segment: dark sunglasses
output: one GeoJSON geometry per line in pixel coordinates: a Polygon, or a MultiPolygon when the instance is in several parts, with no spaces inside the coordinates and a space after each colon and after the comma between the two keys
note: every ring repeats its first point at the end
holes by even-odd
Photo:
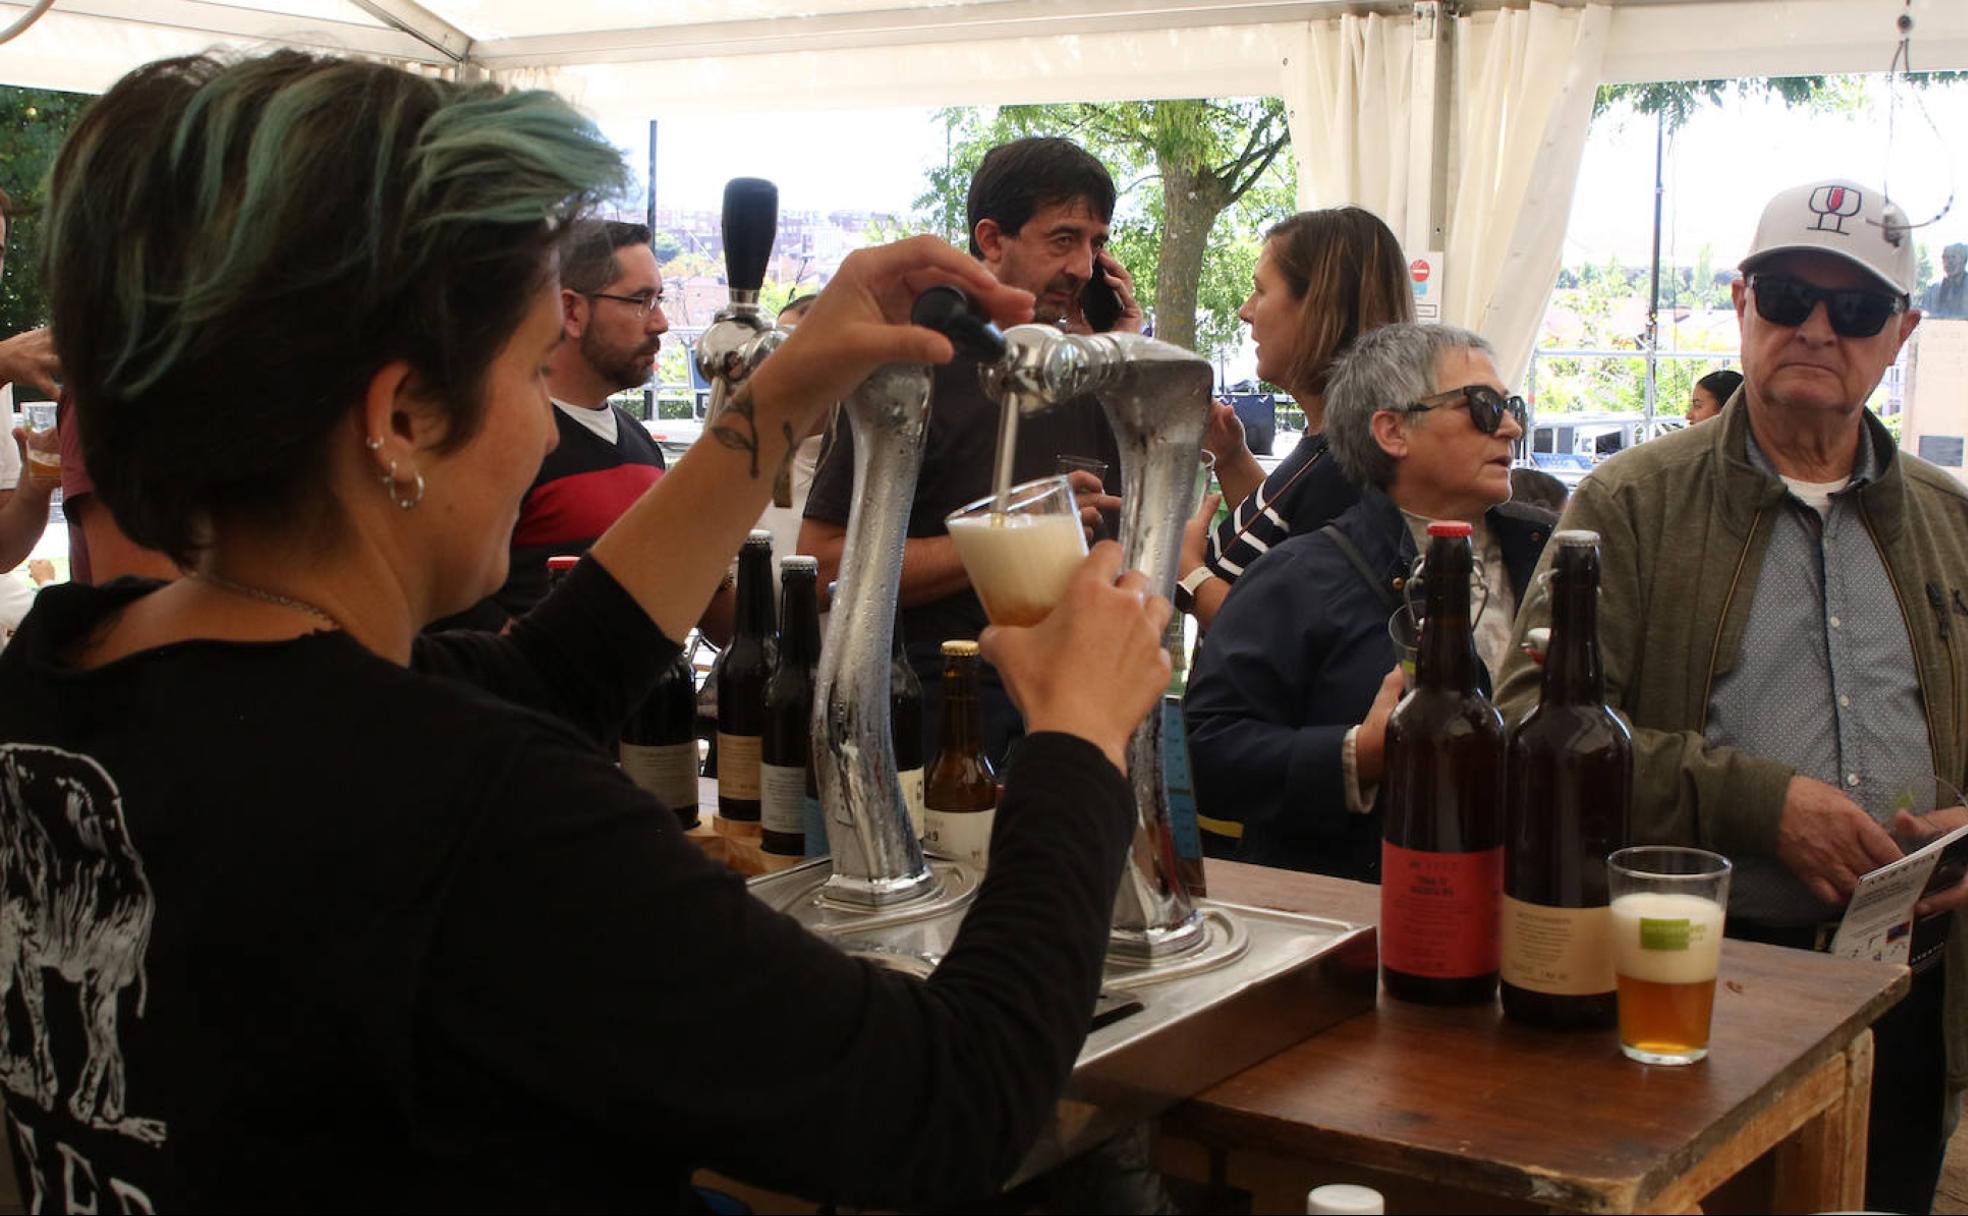
{"type": "Polygon", "coordinates": [[[1826,304],[1828,321],[1834,333],[1847,338],[1866,338],[1878,334],[1892,317],[1903,309],[1902,297],[1885,292],[1863,289],[1824,289],[1785,275],[1761,273],[1749,277],[1757,314],[1764,320],[1780,326],[1795,327],[1803,324],[1821,301],[1826,304]]]}
{"type": "Polygon", "coordinates": [[[1471,385],[1435,394],[1409,406],[1409,412],[1426,412],[1437,409],[1456,408],[1466,404],[1474,425],[1485,434],[1496,434],[1506,413],[1522,427],[1527,423],[1526,404],[1520,396],[1507,396],[1485,385],[1471,385]]]}

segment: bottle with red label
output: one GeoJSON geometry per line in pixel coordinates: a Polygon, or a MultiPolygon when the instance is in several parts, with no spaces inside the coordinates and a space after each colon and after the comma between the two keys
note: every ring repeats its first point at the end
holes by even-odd
{"type": "Polygon", "coordinates": [[[1552,536],[1551,635],[1543,671],[1541,701],[1511,730],[1508,755],[1505,886],[1501,926],[1502,1005],[1506,1015],[1529,1024],[1559,1028],[1612,1026],[1617,1018],[1606,856],[1627,844],[1633,758],[1630,731],[1605,704],[1605,684],[1598,643],[1599,537],[1590,531],[1563,531],[1552,536]]]}
{"type": "Polygon", "coordinates": [[[1506,734],[1500,714],[1480,690],[1470,611],[1473,559],[1468,522],[1431,522],[1423,577],[1426,608],[1419,639],[1414,687],[1397,706],[1387,722],[1380,939],[1384,983],[1391,997],[1432,1004],[1478,1003],[1494,999],[1498,982],[1506,734]]]}

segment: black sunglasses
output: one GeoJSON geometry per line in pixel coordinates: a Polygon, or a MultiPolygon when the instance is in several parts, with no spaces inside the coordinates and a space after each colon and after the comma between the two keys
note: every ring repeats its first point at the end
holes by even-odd
{"type": "Polygon", "coordinates": [[[1826,303],[1828,323],[1835,334],[1850,338],[1866,338],[1878,334],[1891,318],[1903,309],[1903,297],[1885,292],[1863,289],[1825,289],[1781,274],[1759,273],[1749,277],[1757,314],[1770,323],[1787,327],[1803,325],[1820,301],[1826,303]]]}
{"type": "Polygon", "coordinates": [[[1520,396],[1507,396],[1485,385],[1471,385],[1441,392],[1408,406],[1410,412],[1424,412],[1467,405],[1474,425],[1485,434],[1496,434],[1506,413],[1522,427],[1527,423],[1526,404],[1520,396]]]}

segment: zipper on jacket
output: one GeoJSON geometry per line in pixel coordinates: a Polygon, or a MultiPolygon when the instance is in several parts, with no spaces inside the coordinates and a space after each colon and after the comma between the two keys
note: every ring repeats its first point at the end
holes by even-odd
{"type": "Polygon", "coordinates": [[[1939,635],[1944,641],[1950,637],[1950,624],[1947,601],[1938,584],[1929,580],[1925,587],[1929,603],[1935,615],[1939,635]]]}
{"type": "Polygon", "coordinates": [[[1705,736],[1707,718],[1711,703],[1713,681],[1723,636],[1727,628],[1730,607],[1737,592],[1746,561],[1765,510],[1760,507],[1754,515],[1736,564],[1725,599],[1718,617],[1718,624],[1707,668],[1696,732],[1705,736]]]}
{"type": "MultiPolygon", "coordinates": [[[[1915,635],[1911,612],[1885,549],[1879,544],[1863,495],[1859,495],[1858,502],[1860,519],[1887,575],[1901,613],[1910,648],[1915,648],[1915,635]]],[[[1914,657],[1916,682],[1921,696],[1929,740],[1931,761],[1940,762],[1945,756],[1935,731],[1935,708],[1928,688],[1924,670],[1916,649],[1914,657]]],[[[1952,646],[1948,642],[1948,626],[1944,612],[1940,612],[1941,622],[1939,630],[1942,650],[1948,659],[1950,692],[1958,695],[1958,679],[1952,646]]],[[[1950,703],[1948,712],[1951,727],[1958,712],[1958,700],[1950,703]]]]}

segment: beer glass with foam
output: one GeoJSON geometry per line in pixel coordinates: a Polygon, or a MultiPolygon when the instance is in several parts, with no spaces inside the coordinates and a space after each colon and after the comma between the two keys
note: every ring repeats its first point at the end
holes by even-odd
{"type": "Polygon", "coordinates": [[[946,525],[974,588],[993,624],[1003,626],[1030,626],[1042,620],[1062,598],[1072,576],[1087,554],[1087,545],[1074,496],[1066,476],[1052,476],[1011,487],[1003,512],[996,508],[994,497],[984,497],[948,515],[946,525]]]}
{"type": "Polygon", "coordinates": [[[1630,1058],[1646,1063],[1675,1065],[1695,1062],[1706,1057],[1731,869],[1728,859],[1712,852],[1689,848],[1650,846],[1617,850],[1607,860],[1621,1050],[1630,1058]]]}

